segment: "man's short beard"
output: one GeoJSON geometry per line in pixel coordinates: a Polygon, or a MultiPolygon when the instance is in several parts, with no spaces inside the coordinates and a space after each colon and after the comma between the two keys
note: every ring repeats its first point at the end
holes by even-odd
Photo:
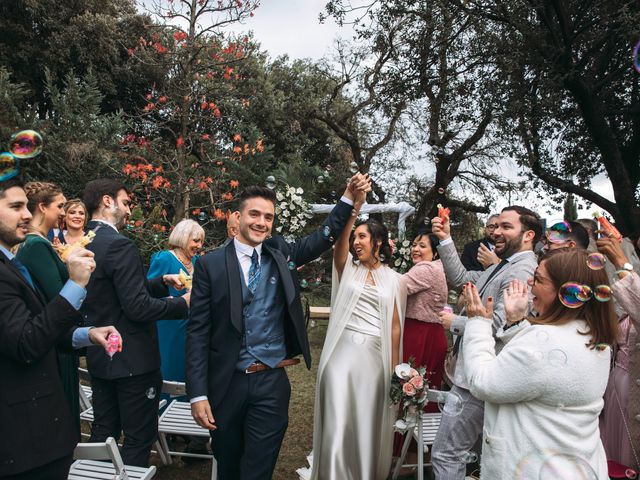
{"type": "Polygon", "coordinates": [[[507,259],[517,252],[521,251],[523,241],[524,233],[522,230],[520,236],[511,240],[505,240],[504,250],[501,253],[495,252],[498,257],[503,260],[507,259]]]}
{"type": "Polygon", "coordinates": [[[20,238],[16,233],[15,229],[12,230],[7,228],[1,221],[0,223],[0,242],[7,246],[12,247],[22,242],[25,238],[20,238]]]}

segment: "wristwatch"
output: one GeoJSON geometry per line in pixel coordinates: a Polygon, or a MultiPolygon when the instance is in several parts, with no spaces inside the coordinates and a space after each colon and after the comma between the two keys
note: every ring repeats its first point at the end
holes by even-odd
{"type": "Polygon", "coordinates": [[[629,272],[633,271],[633,266],[631,263],[627,262],[628,263],[624,263],[620,269],[623,270],[629,271],[629,272]]]}

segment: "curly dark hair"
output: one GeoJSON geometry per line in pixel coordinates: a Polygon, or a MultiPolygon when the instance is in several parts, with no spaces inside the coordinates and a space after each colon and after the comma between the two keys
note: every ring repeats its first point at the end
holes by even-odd
{"type": "Polygon", "coordinates": [[[362,225],[365,225],[371,237],[371,244],[373,248],[373,254],[376,264],[379,260],[382,264],[390,265],[392,260],[392,251],[389,242],[389,234],[387,228],[381,223],[374,219],[370,218],[362,221],[357,221],[351,234],[349,242],[349,249],[355,262],[357,260],[357,256],[353,247],[354,235],[355,229],[362,225]],[[379,242],[381,242],[380,247],[376,252],[375,245],[379,242]]]}

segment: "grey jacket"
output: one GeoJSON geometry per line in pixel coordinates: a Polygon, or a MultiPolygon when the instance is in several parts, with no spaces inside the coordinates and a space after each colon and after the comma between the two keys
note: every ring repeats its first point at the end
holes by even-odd
{"type": "MultiPolygon", "coordinates": [[[[494,334],[506,324],[503,300],[503,292],[512,280],[517,279],[525,282],[532,277],[537,266],[537,259],[533,251],[520,252],[509,258],[509,263],[501,268],[496,274],[492,276],[492,271],[498,267],[494,265],[483,271],[467,271],[460,260],[454,244],[447,243],[437,247],[441,259],[443,264],[448,285],[452,288],[459,288],[467,282],[473,282],[481,293],[481,297],[485,302],[488,297],[493,297],[493,316],[492,329],[494,334]]],[[[461,388],[470,388],[464,371],[463,350],[463,341],[460,345],[453,383],[461,388]]],[[[452,323],[450,330],[456,335],[463,335],[465,326],[468,318],[463,308],[461,315],[457,315],[452,323]]],[[[500,351],[505,344],[497,337],[496,342],[496,354],[500,351]]]]}

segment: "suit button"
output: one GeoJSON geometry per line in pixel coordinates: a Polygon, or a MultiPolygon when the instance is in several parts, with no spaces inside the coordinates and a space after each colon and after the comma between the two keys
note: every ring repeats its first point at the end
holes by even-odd
{"type": "Polygon", "coordinates": [[[59,420],[56,416],[54,419],[54,422],[58,422],[59,420]]]}
{"type": "Polygon", "coordinates": [[[454,331],[456,334],[459,333],[459,329],[458,328],[454,328],[454,331]]]}
{"type": "Polygon", "coordinates": [[[247,331],[248,334],[251,334],[251,330],[249,328],[247,331]]]}
{"type": "Polygon", "coordinates": [[[485,438],[485,442],[486,444],[490,444],[490,442],[488,438],[485,438]]]}

